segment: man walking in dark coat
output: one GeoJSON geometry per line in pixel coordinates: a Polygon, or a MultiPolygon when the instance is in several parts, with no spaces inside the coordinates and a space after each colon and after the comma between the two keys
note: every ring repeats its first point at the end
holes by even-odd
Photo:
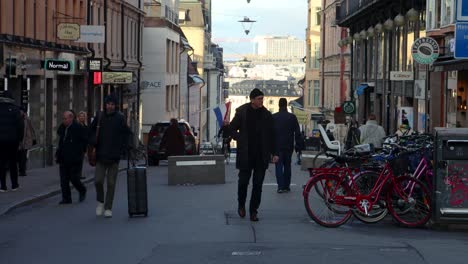
{"type": "Polygon", "coordinates": [[[278,156],[274,142],[275,141],[273,119],[271,113],[263,107],[263,93],[257,88],[251,91],[250,96],[251,102],[243,105],[236,109],[236,114],[230,125],[233,139],[237,141],[237,145],[236,168],[239,169],[238,194],[238,215],[243,218],[246,214],[245,205],[247,194],[248,185],[253,172],[253,184],[249,210],[251,221],[258,221],[257,213],[261,200],[262,186],[266,170],[271,160],[275,163],[278,161],[278,156]]]}
{"type": "Polygon", "coordinates": [[[84,201],[86,194],[86,189],[80,179],[81,165],[83,160],[84,150],[87,145],[87,136],[84,130],[76,121],[72,112],[70,111],[64,111],[62,124],[58,129],[57,133],[59,137],[59,144],[56,153],[56,160],[60,165],[59,169],[60,173],[62,196],[62,200],[59,204],[72,204],[71,192],[69,184],[72,183],[75,188],[79,193],[79,200],[80,202],[84,201]]]}
{"type": "Polygon", "coordinates": [[[286,98],[280,98],[279,103],[279,112],[273,114],[276,138],[275,140],[279,153],[279,161],[275,164],[276,170],[276,175],[278,186],[277,193],[290,192],[291,172],[291,159],[294,148],[294,139],[296,143],[296,149],[298,151],[301,140],[301,135],[297,118],[295,115],[287,111],[287,102],[286,98]]]}
{"type": "Polygon", "coordinates": [[[9,91],[3,91],[0,95],[0,170],[0,192],[7,192],[6,177],[6,171],[7,163],[10,171],[11,185],[12,190],[15,191],[19,188],[18,178],[17,155],[19,144],[23,139],[24,123],[19,107],[15,103],[9,91]]]}
{"type": "Polygon", "coordinates": [[[96,157],[95,184],[98,204],[96,208],[96,215],[100,217],[103,213],[105,217],[112,217],[112,208],[118,171],[118,167],[121,155],[125,150],[128,144],[128,138],[130,131],[126,123],[124,115],[116,110],[117,99],[112,94],[105,97],[105,111],[99,113],[94,119],[90,127],[90,144],[96,147],[96,157]],[[104,181],[107,180],[107,191],[104,198],[104,181]],[[98,125],[99,127],[99,134],[97,135],[98,125]]]}

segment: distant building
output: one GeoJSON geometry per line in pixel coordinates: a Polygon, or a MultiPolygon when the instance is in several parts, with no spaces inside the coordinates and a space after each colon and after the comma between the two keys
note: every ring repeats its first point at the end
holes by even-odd
{"type": "Polygon", "coordinates": [[[264,80],[245,80],[238,83],[233,84],[229,90],[229,97],[228,99],[231,103],[231,120],[235,114],[235,109],[244,104],[251,101],[249,97],[251,91],[255,88],[260,89],[264,94],[264,107],[270,111],[270,112],[274,113],[279,111],[278,102],[279,104],[279,99],[283,97],[287,99],[289,102],[298,98],[301,96],[301,91],[297,89],[294,84],[286,81],[264,80]]]}
{"type": "Polygon", "coordinates": [[[262,55],[271,58],[303,58],[305,55],[305,41],[289,36],[264,36],[255,38],[256,46],[256,55],[262,55]]]}

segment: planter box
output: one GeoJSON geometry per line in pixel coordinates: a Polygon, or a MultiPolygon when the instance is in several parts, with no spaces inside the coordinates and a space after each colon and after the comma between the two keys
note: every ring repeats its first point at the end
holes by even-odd
{"type": "Polygon", "coordinates": [[[225,160],[223,155],[206,155],[204,156],[172,156],[168,157],[168,185],[194,184],[225,184],[225,160]]]}

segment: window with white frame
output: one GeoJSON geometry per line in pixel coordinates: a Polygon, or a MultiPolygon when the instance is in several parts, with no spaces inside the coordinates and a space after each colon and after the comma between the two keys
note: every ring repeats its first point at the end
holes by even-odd
{"type": "Polygon", "coordinates": [[[441,26],[444,26],[449,25],[454,23],[455,19],[456,10],[455,9],[455,0],[442,0],[441,7],[441,26]]]}
{"type": "Polygon", "coordinates": [[[314,106],[319,106],[320,102],[320,81],[318,80],[314,80],[314,106]]]}

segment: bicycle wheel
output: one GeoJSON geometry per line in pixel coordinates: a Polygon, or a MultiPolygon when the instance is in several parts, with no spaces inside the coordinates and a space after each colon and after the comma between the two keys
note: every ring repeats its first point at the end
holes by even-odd
{"type": "Polygon", "coordinates": [[[344,205],[335,204],[333,200],[333,196],[338,195],[348,195],[352,193],[348,185],[344,183],[339,184],[340,180],[338,176],[334,175],[319,175],[311,180],[306,186],[304,192],[304,202],[306,210],[311,218],[317,223],[325,227],[337,227],[347,222],[352,215],[351,210],[348,206],[344,205]],[[321,189],[322,196],[315,190],[321,189]]]}
{"type": "MultiPolygon", "coordinates": [[[[388,210],[385,205],[385,197],[381,197],[377,203],[373,205],[373,206],[367,215],[357,209],[352,210],[354,216],[359,220],[365,223],[376,223],[384,219],[388,213],[388,210]]],[[[356,187],[362,195],[366,195],[370,194],[376,183],[379,177],[379,173],[372,171],[364,171],[360,172],[353,176],[353,179],[356,187]]]]}
{"type": "Polygon", "coordinates": [[[322,151],[316,154],[316,155],[313,160],[312,164],[313,168],[315,168],[320,167],[316,165],[318,165],[318,160],[319,156],[323,155],[327,152],[325,151],[326,150],[322,151]]]}
{"type": "Polygon", "coordinates": [[[402,176],[395,179],[389,191],[387,193],[387,200],[388,208],[394,219],[404,226],[409,227],[416,227],[424,225],[431,218],[431,199],[429,190],[421,181],[411,177],[406,176],[402,176]]]}

